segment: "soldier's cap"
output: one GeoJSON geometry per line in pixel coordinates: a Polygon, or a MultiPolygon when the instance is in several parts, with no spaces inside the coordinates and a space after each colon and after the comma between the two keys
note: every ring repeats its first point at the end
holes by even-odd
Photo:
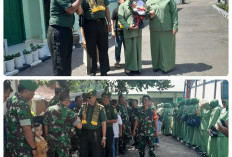
{"type": "Polygon", "coordinates": [[[110,97],[111,97],[111,94],[108,90],[104,92],[100,95],[102,96],[106,95],[110,97]]]}
{"type": "Polygon", "coordinates": [[[90,97],[95,96],[97,95],[97,91],[95,89],[91,89],[91,91],[90,89],[86,95],[86,97],[90,97]]]}
{"type": "Polygon", "coordinates": [[[35,81],[31,80],[20,80],[19,83],[20,86],[26,89],[33,91],[35,91],[38,87],[39,86],[35,81]]]}
{"type": "Polygon", "coordinates": [[[210,102],[210,107],[213,108],[214,108],[219,105],[219,104],[218,100],[215,99],[210,102]]]}
{"type": "Polygon", "coordinates": [[[199,99],[195,98],[192,98],[191,100],[191,104],[198,104],[199,103],[199,99]]]}

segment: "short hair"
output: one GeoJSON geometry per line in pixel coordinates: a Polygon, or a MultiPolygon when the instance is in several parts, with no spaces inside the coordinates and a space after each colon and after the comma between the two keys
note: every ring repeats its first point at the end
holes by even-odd
{"type": "Polygon", "coordinates": [[[36,122],[37,123],[33,123],[33,128],[38,128],[36,127],[43,126],[41,124],[36,122]]]}
{"type": "Polygon", "coordinates": [[[137,99],[133,99],[132,103],[133,102],[136,102],[138,105],[138,100],[137,99]]]}
{"type": "Polygon", "coordinates": [[[111,105],[113,105],[117,104],[117,100],[116,99],[112,99],[110,102],[111,105]]]}
{"type": "Polygon", "coordinates": [[[60,87],[56,87],[55,90],[55,95],[57,95],[64,91],[64,89],[60,87]]]}
{"type": "Polygon", "coordinates": [[[78,98],[81,98],[81,96],[76,96],[75,98],[75,102],[78,98]]]}
{"type": "Polygon", "coordinates": [[[143,95],[142,100],[142,101],[147,97],[150,101],[151,99],[149,95],[143,95]]]}
{"type": "Polygon", "coordinates": [[[4,92],[7,92],[10,88],[10,92],[13,92],[13,90],[11,86],[11,82],[9,80],[5,80],[4,83],[4,92]]]}
{"type": "Polygon", "coordinates": [[[19,85],[18,86],[18,93],[23,93],[23,92],[25,89],[23,86],[19,85]]]}
{"type": "Polygon", "coordinates": [[[118,98],[119,100],[125,95],[121,94],[118,96],[118,98]]]}
{"type": "Polygon", "coordinates": [[[70,99],[69,93],[64,91],[60,93],[59,100],[62,101],[67,100],[65,99],[70,99]]]}

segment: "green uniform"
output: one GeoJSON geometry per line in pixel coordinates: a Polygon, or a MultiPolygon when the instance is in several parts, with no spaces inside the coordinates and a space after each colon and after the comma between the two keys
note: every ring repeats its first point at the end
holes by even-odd
{"type": "Polygon", "coordinates": [[[183,123],[183,132],[182,130],[183,137],[183,141],[187,143],[188,139],[188,135],[189,131],[188,133],[189,128],[187,124],[188,116],[188,115],[190,108],[189,104],[186,104],[185,113],[184,111],[183,118],[184,122],[183,123]]]}
{"type": "Polygon", "coordinates": [[[72,126],[76,126],[80,121],[76,113],[62,104],[58,104],[50,107],[46,110],[44,118],[44,125],[48,126],[48,133],[47,137],[49,149],[48,156],[54,156],[55,154],[58,156],[68,157],[69,155],[70,140],[69,133],[72,127],[72,126]]]}
{"type": "Polygon", "coordinates": [[[152,59],[152,63],[153,69],[161,69],[161,70],[166,72],[172,70],[175,66],[175,60],[176,38],[174,34],[173,35],[173,30],[178,30],[178,14],[176,4],[173,0],[148,0],[147,5],[151,7],[150,10],[154,10],[155,12],[155,17],[151,19],[150,20],[150,42],[152,59]]]}
{"type": "MultiPolygon", "coordinates": [[[[191,144],[192,146],[192,140],[194,132],[194,126],[187,125],[187,133],[188,131],[187,136],[187,141],[186,142],[191,144]]],[[[188,117],[188,121],[193,120],[196,115],[196,108],[194,104],[191,104],[189,107],[188,117]]]]}
{"type": "Polygon", "coordinates": [[[17,93],[15,95],[7,101],[6,108],[7,109],[6,113],[7,133],[7,147],[12,156],[23,157],[31,156],[32,153],[31,148],[26,141],[25,136],[22,129],[23,126],[30,126],[32,122],[32,117],[29,105],[25,99],[17,93]]]}
{"type": "Polygon", "coordinates": [[[64,10],[72,6],[72,3],[76,2],[74,1],[76,0],[51,0],[50,5],[50,16],[49,25],[55,25],[65,27],[73,27],[75,19],[74,14],[71,15],[64,10]]]}
{"type": "MultiPolygon", "coordinates": [[[[200,126],[194,126],[194,132],[192,140],[192,145],[199,146],[201,145],[201,141],[202,141],[200,137],[200,126]]],[[[200,120],[200,118],[199,114],[196,114],[195,118],[194,116],[195,120],[200,120]]],[[[198,104],[196,106],[196,110],[200,110],[200,108],[198,104]]]]}
{"type": "Polygon", "coordinates": [[[48,105],[48,107],[55,105],[59,103],[59,99],[54,96],[49,102],[48,105]]]}
{"type": "Polygon", "coordinates": [[[142,47],[142,29],[136,30],[127,29],[134,23],[134,19],[133,15],[129,9],[128,6],[130,0],[127,0],[119,6],[118,15],[118,19],[121,24],[122,24],[123,28],[124,37],[125,43],[125,69],[127,70],[134,71],[138,71],[142,69],[141,53],[142,47]]]}
{"type": "Polygon", "coordinates": [[[207,152],[207,148],[209,135],[207,131],[207,128],[208,126],[211,113],[212,112],[208,109],[206,108],[204,109],[203,109],[199,112],[201,112],[200,117],[201,115],[201,127],[200,125],[201,133],[201,140],[202,138],[201,145],[201,149],[203,152],[207,152]]]}
{"type": "Polygon", "coordinates": [[[125,151],[126,147],[126,144],[129,143],[129,142],[131,138],[132,133],[131,132],[131,128],[130,124],[129,117],[126,105],[121,103],[119,104],[118,104],[116,108],[118,113],[121,117],[123,124],[123,129],[122,136],[123,137],[119,138],[119,149],[125,151]]]}
{"type": "Polygon", "coordinates": [[[177,117],[178,109],[177,104],[173,104],[172,106],[174,107],[173,114],[173,125],[172,134],[175,138],[177,135],[177,127],[178,123],[177,125],[178,121],[177,123],[177,117]]]}
{"type": "Polygon", "coordinates": [[[172,121],[173,109],[171,105],[172,104],[165,104],[164,107],[163,115],[163,119],[164,133],[163,131],[164,135],[167,135],[171,134],[171,127],[172,121]]]}
{"type": "MultiPolygon", "coordinates": [[[[212,111],[210,117],[208,128],[209,130],[213,125],[214,127],[220,115],[221,109],[222,108],[218,105],[218,101],[216,100],[214,100],[210,102],[210,107],[212,111]]],[[[210,157],[217,157],[217,139],[218,138],[209,136],[207,150],[207,155],[210,157]]]]}
{"type": "Polygon", "coordinates": [[[140,156],[143,157],[145,156],[145,146],[148,145],[149,149],[149,153],[150,157],[155,157],[155,134],[154,129],[155,125],[154,120],[159,118],[158,117],[156,114],[156,111],[154,107],[149,107],[146,111],[144,107],[142,107],[139,109],[139,113],[137,118],[136,118],[138,121],[138,134],[139,152],[140,156]]]}
{"type": "MultiPolygon", "coordinates": [[[[217,142],[218,157],[228,157],[229,148],[228,141],[228,137],[227,137],[219,131],[218,133],[217,142]]],[[[228,108],[223,108],[221,112],[217,122],[220,123],[221,123],[221,119],[227,122],[228,122],[229,118],[229,114],[228,116],[229,113],[227,109],[228,108]]]]}

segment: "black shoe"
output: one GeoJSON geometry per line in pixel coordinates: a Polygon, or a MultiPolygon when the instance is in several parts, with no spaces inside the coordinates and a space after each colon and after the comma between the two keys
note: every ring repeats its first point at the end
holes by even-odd
{"type": "Polygon", "coordinates": [[[108,76],[107,73],[108,72],[103,72],[102,71],[101,76],[108,76]]]}
{"type": "Polygon", "coordinates": [[[125,70],[125,73],[129,76],[134,76],[134,73],[133,72],[129,70],[125,70]]]}
{"type": "Polygon", "coordinates": [[[141,71],[134,71],[133,70],[134,74],[141,76],[141,71]]]}
{"type": "Polygon", "coordinates": [[[92,73],[88,74],[91,76],[96,76],[96,72],[94,72],[92,73]]]}
{"type": "Polygon", "coordinates": [[[153,69],[153,72],[158,72],[160,70],[158,69],[153,69]]]}

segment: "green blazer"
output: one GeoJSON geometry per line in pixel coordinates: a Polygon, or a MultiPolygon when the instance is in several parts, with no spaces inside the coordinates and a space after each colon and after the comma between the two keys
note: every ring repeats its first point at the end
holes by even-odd
{"type": "Polygon", "coordinates": [[[127,0],[119,6],[118,15],[118,19],[120,23],[121,23],[124,28],[123,29],[124,34],[124,38],[131,38],[135,37],[142,36],[142,31],[141,29],[137,30],[132,30],[128,29],[134,22],[133,23],[134,18],[133,15],[129,9],[129,1],[131,0],[127,0]]]}
{"type": "Polygon", "coordinates": [[[178,13],[175,1],[173,0],[147,0],[146,4],[149,6],[150,6],[150,10],[154,10],[156,15],[155,16],[154,18],[150,19],[150,30],[153,31],[165,31],[178,30],[178,13]]]}

